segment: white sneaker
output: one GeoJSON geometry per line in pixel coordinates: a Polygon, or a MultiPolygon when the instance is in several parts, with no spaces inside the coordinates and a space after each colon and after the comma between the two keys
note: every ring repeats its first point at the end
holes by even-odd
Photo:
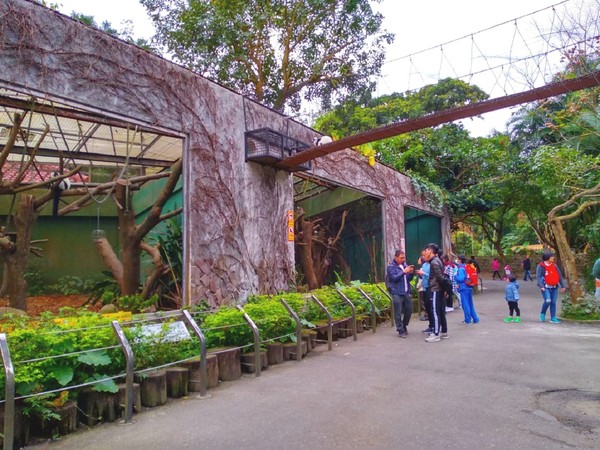
{"type": "Polygon", "coordinates": [[[446,307],[445,310],[445,312],[450,312],[454,311],[454,308],[452,307],[446,307]]]}
{"type": "Polygon", "coordinates": [[[429,337],[424,340],[427,342],[439,342],[440,340],[440,336],[438,335],[432,334],[431,333],[429,337]]]}
{"type": "Polygon", "coordinates": [[[449,335],[447,334],[449,333],[441,333],[440,338],[443,339],[450,339],[449,335]]]}

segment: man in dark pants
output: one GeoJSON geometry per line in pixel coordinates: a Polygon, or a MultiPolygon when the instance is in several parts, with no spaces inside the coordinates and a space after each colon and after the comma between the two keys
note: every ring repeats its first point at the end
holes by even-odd
{"type": "Polygon", "coordinates": [[[396,250],[394,258],[387,268],[387,285],[394,305],[395,321],[398,333],[401,338],[406,338],[408,325],[411,317],[413,308],[411,294],[411,287],[410,282],[413,277],[414,266],[408,266],[405,261],[406,257],[404,251],[396,250]]]}
{"type": "Polygon", "coordinates": [[[524,271],[524,281],[533,281],[531,274],[531,262],[530,255],[525,255],[527,256],[523,259],[521,264],[524,271]]]}
{"type": "Polygon", "coordinates": [[[439,249],[436,244],[430,243],[425,248],[423,254],[424,258],[430,263],[430,268],[429,285],[431,292],[431,311],[433,318],[433,330],[425,342],[438,342],[442,339],[449,339],[445,311],[445,302],[443,297],[444,283],[444,270],[443,263],[437,255],[439,249]]]}

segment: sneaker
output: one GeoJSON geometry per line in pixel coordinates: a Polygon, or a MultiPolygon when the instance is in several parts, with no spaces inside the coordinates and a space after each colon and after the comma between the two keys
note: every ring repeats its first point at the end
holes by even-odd
{"type": "Polygon", "coordinates": [[[400,333],[399,331],[399,336],[400,338],[404,338],[408,337],[406,335],[406,333],[400,333]]]}
{"type": "Polygon", "coordinates": [[[424,316],[421,316],[420,319],[420,321],[428,321],[428,318],[424,316]]]}
{"type": "Polygon", "coordinates": [[[521,321],[520,317],[516,317],[514,320],[515,323],[520,323],[521,321]]]}
{"type": "Polygon", "coordinates": [[[555,317],[553,318],[551,318],[550,321],[552,323],[561,323],[561,320],[555,317]]]}
{"type": "Polygon", "coordinates": [[[467,322],[463,320],[464,321],[460,321],[459,324],[471,324],[471,322],[467,322]]]}
{"type": "Polygon", "coordinates": [[[443,339],[450,339],[449,335],[447,334],[449,333],[441,333],[440,338],[443,339]]]}
{"type": "Polygon", "coordinates": [[[422,329],[422,333],[431,333],[433,332],[433,328],[428,327],[427,329],[423,330],[422,329]]]}
{"type": "Polygon", "coordinates": [[[445,310],[445,312],[450,312],[454,311],[454,308],[452,307],[446,307],[445,310]]]}
{"type": "Polygon", "coordinates": [[[512,318],[514,317],[506,317],[505,319],[504,317],[504,322],[509,323],[513,322],[516,320],[512,318]]]}
{"type": "Polygon", "coordinates": [[[440,336],[434,334],[430,334],[430,336],[424,340],[427,342],[439,342],[440,340],[440,336]]]}
{"type": "Polygon", "coordinates": [[[545,322],[545,313],[541,313],[539,317],[541,322],[545,322]]]}

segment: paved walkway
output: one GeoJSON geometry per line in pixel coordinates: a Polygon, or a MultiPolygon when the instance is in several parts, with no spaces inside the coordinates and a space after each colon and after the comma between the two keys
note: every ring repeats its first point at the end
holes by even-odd
{"type": "Polygon", "coordinates": [[[412,319],[408,339],[400,339],[389,326],[380,326],[376,333],[359,334],[357,343],[350,338],[338,342],[330,353],[322,345],[301,362],[290,362],[269,368],[258,378],[245,376],[239,381],[223,383],[205,398],[190,397],[135,415],[135,423],[130,425],[106,424],[70,435],[57,442],[34,447],[54,449],[242,449],[291,449],[312,448],[335,449],[418,449],[433,448],[466,449],[508,448],[517,449],[600,448],[600,330],[598,324],[540,323],[538,319],[541,297],[533,282],[521,282],[522,323],[503,323],[508,308],[503,298],[504,282],[485,279],[485,293],[475,296],[475,304],[482,321],[476,325],[461,325],[462,311],[448,313],[450,340],[427,344],[421,331],[424,322],[412,319]]]}

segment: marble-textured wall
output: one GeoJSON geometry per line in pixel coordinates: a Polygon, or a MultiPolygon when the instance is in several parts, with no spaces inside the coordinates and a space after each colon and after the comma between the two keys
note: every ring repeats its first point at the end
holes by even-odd
{"type": "MultiPolygon", "coordinates": [[[[184,174],[186,186],[185,221],[186,242],[188,247],[188,301],[194,303],[204,299],[214,305],[242,300],[250,293],[283,291],[294,279],[294,260],[293,245],[287,241],[285,216],[288,209],[293,209],[292,178],[290,174],[244,160],[244,131],[268,126],[305,142],[311,142],[314,131],[183,68],[38,5],[24,0],[1,0],[0,10],[0,84],[21,91],[54,98],[119,117],[129,121],[176,132],[185,137],[186,164],[184,174]]],[[[369,166],[365,159],[348,150],[314,161],[314,173],[342,184],[366,191],[384,199],[386,248],[387,255],[398,245],[404,230],[403,206],[408,205],[429,211],[429,207],[414,195],[408,178],[382,165],[369,166]]]]}

